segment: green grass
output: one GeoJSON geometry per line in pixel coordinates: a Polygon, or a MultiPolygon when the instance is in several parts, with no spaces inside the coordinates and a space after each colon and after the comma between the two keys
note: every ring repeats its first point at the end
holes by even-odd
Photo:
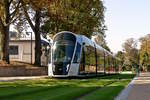
{"type": "Polygon", "coordinates": [[[119,81],[107,86],[103,88],[101,88],[97,90],[92,93],[81,98],[79,99],[82,100],[114,100],[114,97],[118,95],[118,93],[131,81],[129,80],[122,80],[124,81],[119,81]]]}
{"type": "Polygon", "coordinates": [[[88,93],[89,95],[82,98],[80,99],[87,99],[91,100],[94,96],[96,98],[92,100],[95,100],[101,98],[103,99],[109,96],[110,99],[106,99],[108,100],[112,100],[128,83],[132,79],[134,75],[130,74],[123,74],[121,75],[117,75],[101,77],[89,79],[70,79],[72,80],[64,79],[48,79],[28,80],[24,81],[6,82],[0,82],[0,100],[60,100],[58,99],[65,100],[71,100],[80,97],[80,96],[88,93]],[[108,84],[114,82],[116,82],[110,85],[106,86],[104,85],[108,84]],[[123,80],[118,80],[121,79],[123,80]]]}

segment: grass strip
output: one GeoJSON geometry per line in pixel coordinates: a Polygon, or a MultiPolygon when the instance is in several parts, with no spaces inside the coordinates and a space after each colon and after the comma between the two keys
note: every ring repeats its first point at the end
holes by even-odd
{"type": "MultiPolygon", "coordinates": [[[[115,80],[121,79],[122,81],[132,79],[134,75],[129,75],[125,74],[127,75],[118,75],[106,76],[89,79],[70,79],[72,80],[64,79],[59,80],[57,79],[52,79],[30,80],[24,81],[6,82],[0,82],[0,100],[56,100],[60,99],[63,100],[67,100],[74,99],[86,94],[89,94],[89,96],[93,94],[93,96],[95,92],[100,90],[102,89],[97,89],[103,87],[104,87],[103,89],[107,88],[105,86],[111,83],[117,81],[115,80]]],[[[113,86],[109,86],[111,87],[106,91],[110,91],[110,92],[114,89],[110,88],[113,86]]],[[[103,95],[103,93],[101,93],[98,95],[103,95]]],[[[115,87],[121,86],[118,84],[117,84],[118,86],[115,87]]],[[[118,93],[117,91],[116,95],[118,93]]],[[[118,91],[120,91],[119,89],[118,91]]],[[[98,97],[99,99],[99,96],[98,97]]]]}
{"type": "Polygon", "coordinates": [[[77,100],[114,100],[115,97],[119,94],[121,90],[125,88],[126,84],[127,86],[128,84],[131,80],[120,80],[122,81],[115,82],[105,87],[98,89],[100,90],[95,91],[90,94],[83,97],[77,100]]]}

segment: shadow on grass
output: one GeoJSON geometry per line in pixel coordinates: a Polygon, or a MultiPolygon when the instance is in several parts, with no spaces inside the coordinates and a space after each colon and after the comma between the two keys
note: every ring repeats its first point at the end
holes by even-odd
{"type": "Polygon", "coordinates": [[[115,97],[119,94],[122,89],[124,89],[124,86],[108,86],[106,87],[105,87],[93,92],[94,93],[89,94],[78,99],[79,100],[114,100],[115,97]]]}
{"type": "Polygon", "coordinates": [[[101,88],[99,87],[73,87],[64,86],[60,87],[46,87],[48,88],[34,87],[31,88],[27,87],[22,87],[28,89],[31,91],[21,92],[21,90],[17,93],[9,95],[0,96],[0,99],[3,100],[61,100],[72,100],[82,96],[81,100],[83,99],[84,100],[113,100],[113,98],[125,87],[123,86],[110,86],[101,88]],[[84,96],[82,95],[86,95],[84,96]],[[97,89],[98,88],[100,89],[97,89]]]}
{"type": "Polygon", "coordinates": [[[101,79],[133,79],[135,76],[135,74],[113,74],[115,75],[110,75],[102,77],[98,77],[101,79]]]}
{"type": "MultiPolygon", "coordinates": [[[[79,87],[63,86],[56,86],[52,87],[23,87],[21,88],[26,88],[27,90],[22,91],[22,89],[18,90],[18,92],[14,93],[3,95],[0,96],[0,100],[57,100],[59,99],[64,100],[68,100],[73,99],[83,94],[85,94],[96,89],[98,87],[79,87]]],[[[10,89],[14,89],[16,88],[12,88],[10,89]]],[[[9,86],[8,88],[10,88],[9,86]]],[[[15,92],[15,90],[13,91],[15,92]]]]}

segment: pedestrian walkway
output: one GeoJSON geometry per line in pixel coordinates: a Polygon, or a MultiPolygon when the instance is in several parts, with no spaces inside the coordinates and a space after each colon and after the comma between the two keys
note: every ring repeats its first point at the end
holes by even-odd
{"type": "Polygon", "coordinates": [[[15,77],[0,77],[0,82],[14,81],[19,80],[24,80],[35,79],[46,78],[48,76],[19,76],[21,77],[17,76],[15,77]]]}
{"type": "Polygon", "coordinates": [[[132,81],[128,86],[128,87],[123,90],[115,99],[116,100],[150,100],[150,73],[141,73],[139,76],[135,77],[132,81]]]}

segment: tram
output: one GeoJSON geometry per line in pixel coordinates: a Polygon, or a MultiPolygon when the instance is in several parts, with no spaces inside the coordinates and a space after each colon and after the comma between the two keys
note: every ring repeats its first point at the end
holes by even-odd
{"type": "Polygon", "coordinates": [[[119,59],[114,56],[109,52],[103,48],[99,45],[94,42],[90,39],[83,35],[78,35],[71,32],[65,31],[58,33],[54,36],[53,41],[53,43],[51,51],[51,59],[48,61],[50,61],[48,64],[48,76],[56,77],[60,77],[79,76],[84,76],[91,75],[106,74],[117,73],[119,69],[119,59]]]}

